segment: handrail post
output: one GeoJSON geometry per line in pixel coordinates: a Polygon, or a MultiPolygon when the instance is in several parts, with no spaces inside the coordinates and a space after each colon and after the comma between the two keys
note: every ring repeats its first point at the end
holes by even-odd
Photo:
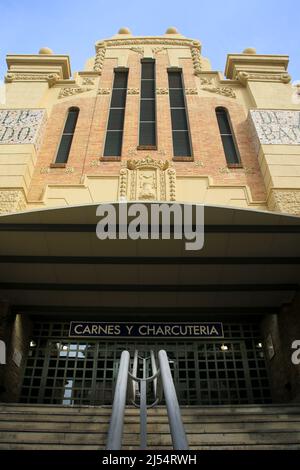
{"type": "Polygon", "coordinates": [[[167,355],[165,350],[160,350],[158,354],[163,387],[167,409],[168,414],[173,447],[176,450],[188,450],[189,448],[183,424],[178,401],[174,384],[169,364],[167,355]]]}
{"type": "Polygon", "coordinates": [[[126,400],[128,377],[130,355],[128,351],[123,351],[121,355],[119,370],[115,389],[115,393],[113,403],[112,412],[108,434],[106,450],[121,450],[122,440],[124,419],[126,400]]]}

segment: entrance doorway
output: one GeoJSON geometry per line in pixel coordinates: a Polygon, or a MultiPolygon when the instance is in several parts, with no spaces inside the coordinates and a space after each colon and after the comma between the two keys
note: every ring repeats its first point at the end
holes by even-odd
{"type": "Polygon", "coordinates": [[[222,340],[174,341],[175,340],[123,341],[84,339],[80,340],[63,337],[51,337],[51,327],[48,333],[42,329],[43,335],[36,339],[37,346],[30,353],[24,378],[21,401],[29,403],[46,403],[64,405],[111,405],[121,353],[124,349],[129,350],[132,360],[135,349],[144,354],[153,349],[156,354],[161,348],[167,351],[180,405],[214,405],[229,404],[270,403],[269,383],[262,350],[255,339],[246,335],[241,338],[230,338],[222,340]]]}

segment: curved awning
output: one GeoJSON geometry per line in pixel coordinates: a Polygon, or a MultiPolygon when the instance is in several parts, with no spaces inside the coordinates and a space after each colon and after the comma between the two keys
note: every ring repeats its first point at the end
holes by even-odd
{"type": "Polygon", "coordinates": [[[65,307],[72,309],[86,308],[90,313],[94,310],[106,312],[116,309],[135,311],[146,311],[150,309],[162,309],[199,312],[252,313],[263,314],[269,311],[276,311],[285,303],[292,301],[300,283],[300,218],[286,215],[225,207],[205,206],[205,247],[199,251],[185,251],[185,240],[99,240],[96,236],[96,225],[99,219],[96,215],[97,205],[85,205],[50,209],[0,216],[0,298],[6,299],[20,311],[53,311],[65,307]]]}

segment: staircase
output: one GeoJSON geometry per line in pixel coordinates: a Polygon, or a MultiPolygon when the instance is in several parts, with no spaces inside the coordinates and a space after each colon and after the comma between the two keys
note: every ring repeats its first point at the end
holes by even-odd
{"type": "MultiPolygon", "coordinates": [[[[300,449],[300,405],[246,405],[238,406],[182,407],[182,415],[189,443],[191,449],[207,450],[222,449],[244,450],[259,449],[300,449]]],[[[99,450],[105,448],[107,433],[111,411],[109,407],[78,406],[70,407],[64,406],[44,405],[0,404],[0,450],[8,449],[19,450],[99,450]]],[[[148,448],[153,450],[160,449],[172,449],[166,410],[163,406],[148,410],[148,448]]],[[[139,409],[126,407],[123,443],[123,449],[139,449],[139,409]]]]}

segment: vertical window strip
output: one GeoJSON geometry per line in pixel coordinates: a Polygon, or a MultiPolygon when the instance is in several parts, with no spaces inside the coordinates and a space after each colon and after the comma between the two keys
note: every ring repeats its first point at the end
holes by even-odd
{"type": "Polygon", "coordinates": [[[171,114],[173,148],[174,156],[183,157],[190,157],[191,155],[190,135],[188,127],[187,112],[184,96],[181,72],[168,72],[169,88],[169,95],[171,114]]]}
{"type": "Polygon", "coordinates": [[[155,89],[155,60],[142,60],[141,88],[140,109],[140,118],[139,141],[139,146],[154,147],[156,146],[156,112],[155,89]]]}
{"type": "Polygon", "coordinates": [[[228,165],[241,165],[241,163],[234,136],[233,133],[230,121],[227,110],[219,106],[216,110],[216,115],[218,123],[221,138],[226,159],[228,165]]]}
{"type": "Polygon", "coordinates": [[[128,73],[127,71],[115,71],[112,95],[111,100],[109,116],[104,151],[104,157],[116,157],[121,156],[122,144],[123,137],[124,121],[126,102],[127,91],[128,73]]]}
{"type": "Polygon", "coordinates": [[[79,112],[79,108],[69,108],[68,113],[63,132],[60,143],[58,149],[55,161],[56,164],[63,164],[67,163],[70,151],[75,130],[77,122],[79,112]]]}

